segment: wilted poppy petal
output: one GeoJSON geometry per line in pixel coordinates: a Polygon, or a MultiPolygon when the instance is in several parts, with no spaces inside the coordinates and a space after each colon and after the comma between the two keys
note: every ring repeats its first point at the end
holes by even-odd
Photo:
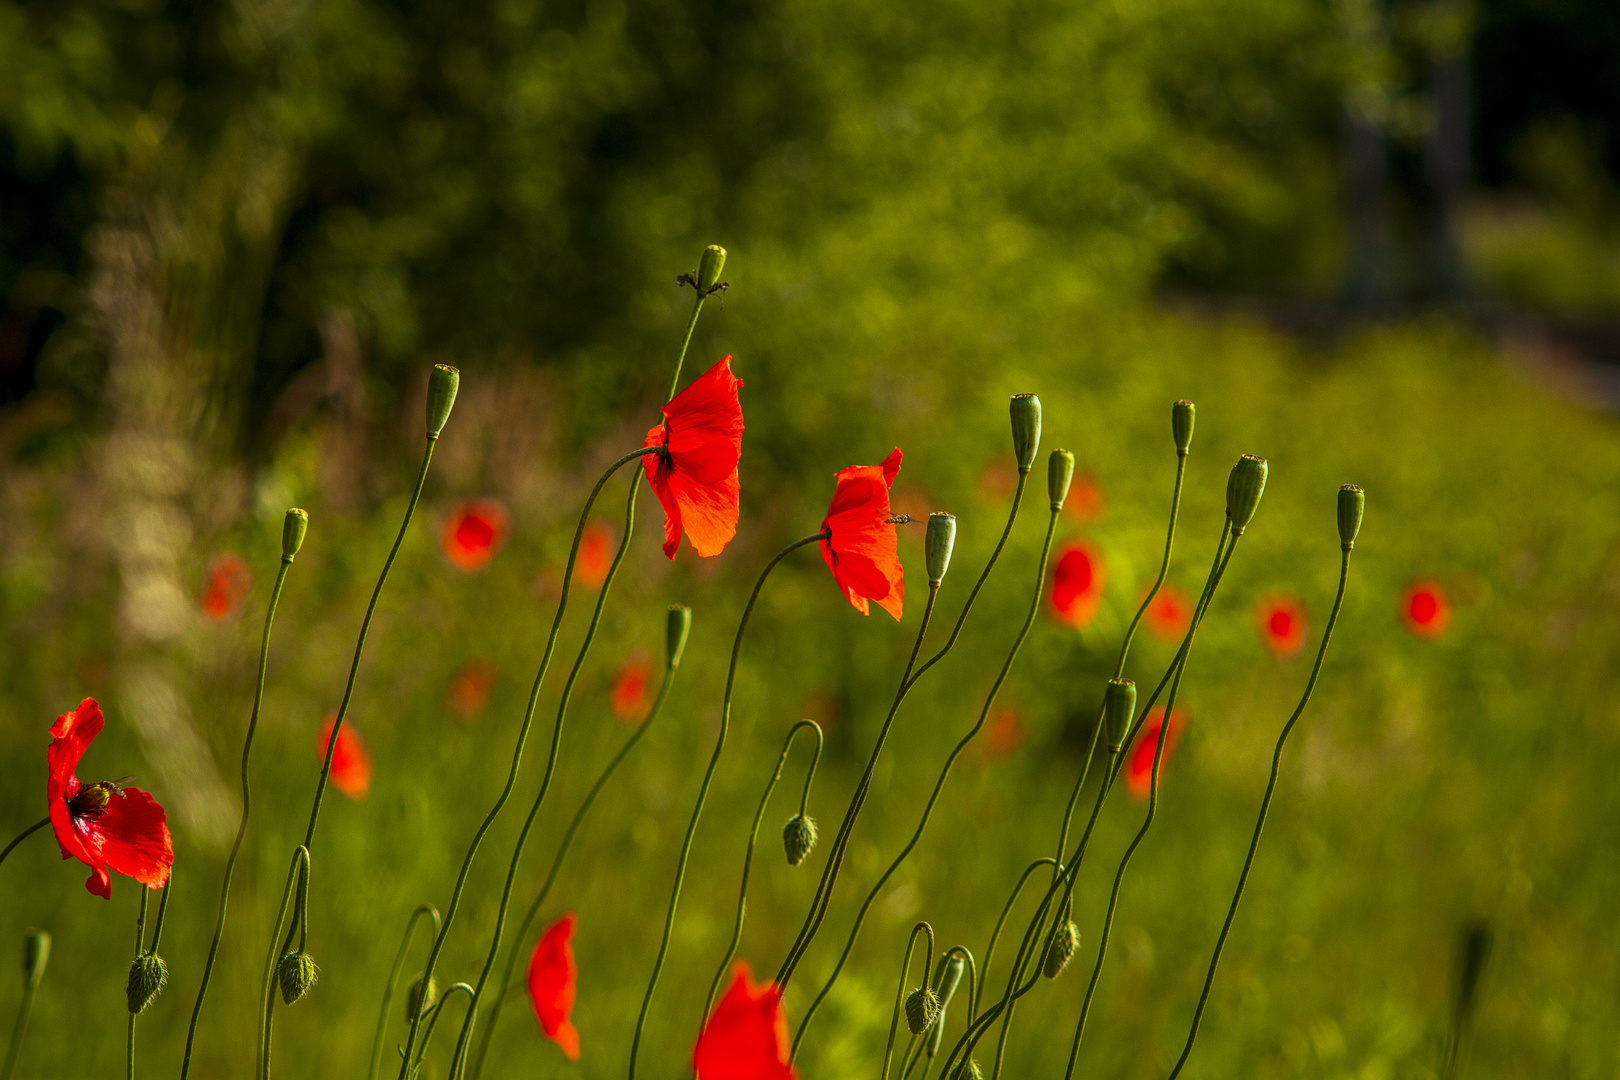
{"type": "MultiPolygon", "coordinates": [[[[364,741],[355,729],[352,721],[346,720],[337,735],[336,748],[332,753],[330,780],[338,790],[353,800],[363,800],[369,792],[372,775],[372,758],[364,741]]],[[[324,722],[318,735],[316,747],[323,763],[331,741],[335,720],[335,715],[324,722]]]]}
{"type": "Polygon", "coordinates": [[[543,1033],[557,1044],[570,1060],[578,1060],[580,1052],[578,1033],[570,1021],[577,991],[577,966],[571,946],[571,940],[578,918],[572,911],[562,916],[541,935],[531,956],[527,978],[529,996],[543,1033]]]}
{"type": "Polygon", "coordinates": [[[693,1065],[697,1080],[794,1080],[796,1075],[790,1063],[791,1051],[786,1014],[782,1006],[780,989],[773,983],[754,985],[747,963],[737,962],[733,981],[708,1018],[693,1050],[693,1065]]]}

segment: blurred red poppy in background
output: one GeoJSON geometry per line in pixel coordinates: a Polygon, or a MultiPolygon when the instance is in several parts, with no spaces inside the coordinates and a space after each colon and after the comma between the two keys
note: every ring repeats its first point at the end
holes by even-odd
{"type": "MultiPolygon", "coordinates": [[[[362,800],[368,795],[372,776],[372,759],[366,744],[355,729],[352,721],[346,719],[337,735],[337,745],[332,757],[330,779],[334,787],[353,800],[362,800]]],[[[334,713],[325,720],[318,735],[316,748],[320,758],[324,763],[337,717],[334,713]]]]}
{"type": "Polygon", "coordinates": [[[1286,659],[1299,653],[1305,643],[1308,630],[1307,612],[1302,603],[1292,596],[1277,595],[1261,599],[1255,609],[1255,617],[1263,641],[1276,656],[1286,659]]]}
{"type": "Polygon", "coordinates": [[[572,912],[565,914],[543,932],[531,956],[527,974],[528,992],[538,1021],[545,1036],[555,1042],[570,1060],[577,1061],[580,1055],[578,1031],[570,1021],[577,991],[577,966],[571,944],[578,917],[572,912]]]}
{"type": "Polygon", "coordinates": [[[1094,476],[1089,471],[1079,470],[1074,476],[1067,496],[1064,503],[1063,512],[1067,519],[1082,524],[1089,524],[1101,517],[1106,507],[1105,497],[1094,476]]]}
{"type": "Polygon", "coordinates": [[[466,662],[451,675],[446,695],[446,701],[451,710],[464,720],[474,719],[484,711],[499,677],[499,669],[492,660],[485,658],[475,658],[466,662]]]}
{"type": "Polygon", "coordinates": [[[648,704],[648,689],[652,675],[651,665],[643,657],[631,657],[622,664],[615,677],[611,697],[614,714],[621,720],[629,722],[639,721],[645,714],[648,704]]]}
{"type": "Polygon", "coordinates": [[[606,527],[593,523],[584,530],[576,563],[576,571],[580,581],[589,588],[598,588],[605,581],[612,564],[613,554],[613,535],[606,527]]]}
{"type": "Polygon", "coordinates": [[[504,506],[496,500],[484,498],[466,501],[454,508],[446,520],[440,538],[443,551],[453,564],[464,571],[472,572],[483,568],[506,541],[509,527],[509,516],[504,506]]]}
{"type": "Polygon", "coordinates": [[[694,551],[703,558],[719,554],[734,536],[740,511],[740,486],[738,468],[744,424],[737,390],[744,384],[732,374],[729,354],[680,392],[662,410],[664,421],[648,431],[644,446],[665,446],[665,453],[646,455],[642,460],[647,477],[666,514],[664,553],[673,560],[684,532],[694,551]]]}
{"type": "Polygon", "coordinates": [[[1151,633],[1165,641],[1178,642],[1183,638],[1191,623],[1193,605],[1179,589],[1167,580],[1148,606],[1143,619],[1144,624],[1151,633]]]}
{"type": "Polygon", "coordinates": [[[200,605],[204,615],[212,619],[222,619],[233,613],[250,591],[254,580],[251,570],[245,562],[233,553],[225,552],[215,558],[207,571],[204,588],[200,598],[200,605]]]}
{"type": "Polygon", "coordinates": [[[693,1065],[697,1080],[794,1080],[796,1075],[790,1063],[790,1043],[786,1014],[781,1002],[781,992],[775,983],[754,984],[747,963],[739,961],[734,968],[734,981],[710,1014],[694,1048],[693,1065]]]}
{"type": "Polygon", "coordinates": [[[1078,629],[1089,625],[1099,608],[1106,579],[1106,569],[1100,552],[1087,540],[1068,542],[1060,548],[1053,564],[1053,579],[1050,593],[1051,611],[1059,621],[1078,629]]]}
{"type": "Polygon", "coordinates": [[[1008,758],[1021,747],[1025,740],[1025,730],[1016,711],[1010,708],[1006,708],[999,711],[990,718],[984,730],[986,755],[993,759],[1008,758]]]}
{"type": "MultiPolygon", "coordinates": [[[[1152,766],[1164,714],[1164,706],[1156,706],[1148,715],[1129,753],[1124,773],[1127,790],[1134,799],[1143,800],[1150,795],[1152,766]]],[[[1160,762],[1161,778],[1163,765],[1168,762],[1186,720],[1186,713],[1178,706],[1172,713],[1160,762]]]]}
{"type": "Polygon", "coordinates": [[[1443,588],[1435,581],[1424,579],[1411,584],[1404,593],[1401,603],[1402,616],[1409,630],[1419,637],[1437,637],[1448,628],[1451,615],[1451,605],[1443,588]]]}
{"type": "Polygon", "coordinates": [[[864,615],[870,614],[868,600],[872,600],[898,620],[902,617],[904,584],[903,569],[897,555],[897,542],[888,492],[901,468],[902,452],[897,446],[880,466],[852,466],[837,473],[837,489],[821,528],[830,535],[819,544],[825,561],[852,606],[864,615]]]}

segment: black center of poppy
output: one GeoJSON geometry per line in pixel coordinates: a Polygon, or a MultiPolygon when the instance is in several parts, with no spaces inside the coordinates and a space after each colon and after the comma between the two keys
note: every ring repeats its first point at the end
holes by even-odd
{"type": "Polygon", "coordinates": [[[117,789],[110,783],[103,782],[95,784],[82,786],[75,796],[68,800],[68,807],[71,817],[82,820],[95,820],[107,809],[113,793],[117,789]]]}

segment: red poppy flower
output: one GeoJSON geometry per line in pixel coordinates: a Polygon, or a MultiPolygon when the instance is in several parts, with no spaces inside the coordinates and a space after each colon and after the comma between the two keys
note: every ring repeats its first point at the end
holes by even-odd
{"type": "Polygon", "coordinates": [[[499,677],[499,670],[493,661],[485,658],[476,658],[465,662],[451,677],[446,695],[448,707],[464,720],[474,719],[484,711],[499,677]]]}
{"type": "Polygon", "coordinates": [[[1183,638],[1190,625],[1193,606],[1186,596],[1171,583],[1165,582],[1146,610],[1143,621],[1149,631],[1164,641],[1178,642],[1183,638]]]}
{"type": "Polygon", "coordinates": [[[509,527],[509,515],[502,504],[492,499],[476,499],[461,503],[447,517],[440,537],[442,549],[453,564],[464,571],[473,572],[485,566],[505,542],[509,527]]]}
{"type": "Polygon", "coordinates": [[[662,410],[664,421],[649,431],[643,446],[663,446],[666,452],[642,458],[647,477],[666,514],[664,553],[673,560],[683,532],[699,557],[717,556],[735,535],[740,509],[740,487],[738,467],[744,423],[737,391],[744,384],[732,374],[729,354],[678,394],[662,410]]]}
{"type": "Polygon", "coordinates": [[[209,567],[203,592],[200,598],[200,606],[206,617],[213,619],[223,619],[233,612],[250,591],[254,580],[251,570],[243,560],[234,554],[227,552],[218,556],[209,567]]]}
{"type": "Polygon", "coordinates": [[[1001,710],[989,720],[984,730],[987,757],[998,759],[1009,757],[1021,747],[1025,740],[1025,730],[1015,710],[1009,708],[1001,710]]]}
{"type": "Polygon", "coordinates": [[[1437,637],[1448,628],[1451,615],[1451,606],[1443,587],[1431,580],[1421,580],[1409,586],[1403,596],[1401,608],[1403,618],[1409,630],[1420,637],[1437,637]]]}
{"type": "Polygon", "coordinates": [[[543,1034],[556,1043],[570,1060],[579,1060],[579,1036],[570,1019],[576,998],[577,966],[570,942],[577,923],[576,913],[568,912],[544,931],[537,943],[530,960],[527,978],[530,998],[543,1034]]]}
{"type": "Polygon", "coordinates": [[[898,559],[896,538],[888,493],[901,467],[903,453],[897,446],[880,466],[852,466],[837,473],[837,487],[822,529],[830,534],[820,545],[823,557],[852,606],[864,615],[870,614],[868,600],[874,600],[897,620],[902,617],[904,584],[903,569],[898,559]]]}
{"type": "Polygon", "coordinates": [[[85,887],[94,894],[110,900],[111,886],[109,870],[132,878],[152,889],[166,885],[175,856],[163,808],[147,791],[108,782],[85,785],[73,774],[83,754],[104,726],[104,717],[95,699],[85,698],[76,710],[60,715],[51,728],[52,743],[48,750],[47,796],[50,820],[64,859],[77,858],[92,869],[85,887]]]}
{"type": "Polygon", "coordinates": [[[1263,599],[1256,605],[1255,614],[1262,639],[1277,657],[1286,658],[1296,655],[1304,646],[1308,630],[1307,613],[1302,603],[1292,596],[1278,595],[1263,599]]]}
{"type": "MultiPolygon", "coordinates": [[[[330,777],[332,784],[342,793],[356,801],[363,799],[368,795],[372,776],[372,759],[368,748],[351,721],[346,720],[337,735],[337,746],[332,758],[330,777]]],[[[323,762],[329,747],[336,718],[335,714],[328,717],[321,727],[316,744],[317,752],[323,762]]]]}
{"type": "MultiPolygon", "coordinates": [[[[1126,789],[1133,798],[1140,800],[1148,798],[1151,786],[1150,775],[1164,713],[1164,706],[1156,706],[1148,715],[1129,753],[1125,770],[1126,789]]],[[[1172,714],[1163,752],[1160,759],[1161,779],[1163,766],[1169,759],[1186,720],[1185,712],[1178,706],[1172,714]]]]}
{"type": "Polygon", "coordinates": [[[1053,565],[1053,580],[1050,595],[1052,610],[1058,620],[1076,628],[1084,628],[1092,621],[1100,605],[1106,580],[1106,568],[1100,551],[1088,541],[1081,540],[1063,545],[1053,565]]]}
{"type": "Polygon", "coordinates": [[[651,667],[643,657],[630,657],[620,668],[615,677],[612,690],[612,708],[617,718],[627,721],[638,721],[645,712],[648,702],[648,690],[652,675],[651,667]]]}
{"type": "Polygon", "coordinates": [[[576,571],[581,583],[591,588],[597,588],[603,584],[611,567],[613,555],[613,539],[609,529],[594,523],[587,526],[582,536],[576,564],[576,571]]]}
{"type": "Polygon", "coordinates": [[[747,963],[737,962],[734,981],[710,1014],[694,1048],[693,1065],[697,1080],[795,1080],[796,1074],[790,1063],[790,1044],[786,1014],[781,1002],[781,992],[775,983],[754,984],[747,963]]]}

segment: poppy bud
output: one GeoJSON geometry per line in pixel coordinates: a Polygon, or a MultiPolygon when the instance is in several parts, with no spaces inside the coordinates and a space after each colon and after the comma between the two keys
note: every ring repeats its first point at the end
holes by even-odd
{"type": "Polygon", "coordinates": [[[940,1003],[931,988],[918,987],[909,994],[905,1002],[905,1010],[909,1032],[913,1035],[921,1035],[935,1021],[940,1009],[940,1003]]]}
{"type": "Polygon", "coordinates": [[[975,1060],[970,1058],[960,1061],[952,1073],[952,1080],[983,1080],[983,1073],[981,1068],[975,1060]]]}
{"type": "Polygon", "coordinates": [[[429,976],[426,981],[425,994],[423,987],[423,977],[419,975],[408,988],[406,1002],[406,1020],[415,1021],[433,1008],[438,999],[438,991],[436,980],[429,976]]]}
{"type": "Polygon", "coordinates": [[[930,515],[927,525],[925,546],[928,577],[931,585],[938,586],[946,574],[953,549],[956,532],[956,518],[949,513],[937,512],[930,515]]]}
{"type": "Polygon", "coordinates": [[[1050,505],[1053,512],[1061,510],[1071,485],[1075,467],[1075,457],[1070,451],[1056,448],[1049,456],[1048,482],[1050,505]]]}
{"type": "Polygon", "coordinates": [[[676,668],[681,660],[687,641],[691,624],[691,608],[683,605],[671,605],[668,609],[666,643],[666,665],[669,670],[676,668]]]}
{"type": "Polygon", "coordinates": [[[142,1013],[166,986],[168,979],[167,966],[160,956],[153,954],[137,956],[132,962],[129,971],[126,994],[129,1013],[138,1015],[142,1013]]]}
{"type": "Polygon", "coordinates": [[[1075,923],[1070,919],[1059,930],[1051,942],[1043,962],[1042,974],[1049,979],[1056,979],[1065,968],[1079,945],[1079,933],[1075,923]]]}
{"type": "Polygon", "coordinates": [[[430,439],[437,439],[449,417],[459,388],[459,369],[446,365],[435,365],[431,372],[427,403],[427,434],[430,439]]]}
{"type": "Polygon", "coordinates": [[[1241,457],[1230,473],[1227,491],[1227,510],[1234,535],[1242,535],[1255,513],[1266,483],[1268,468],[1266,459],[1246,454],[1241,457]]]}
{"type": "Polygon", "coordinates": [[[24,942],[23,971],[25,987],[29,989],[36,988],[42,979],[50,955],[52,940],[51,935],[45,930],[30,930],[25,935],[24,942]]]}
{"type": "Polygon", "coordinates": [[[1342,548],[1347,551],[1353,548],[1363,518],[1365,497],[1363,489],[1355,485],[1343,485],[1338,492],[1337,511],[1338,527],[1342,548]]]}
{"type": "Polygon", "coordinates": [[[935,994],[940,1003],[939,1014],[930,1030],[926,1049],[930,1059],[937,1054],[942,1044],[946,1010],[955,993],[965,969],[965,962],[960,954],[953,952],[942,958],[937,966],[934,988],[935,994]]]}
{"type": "Polygon", "coordinates": [[[1133,680],[1126,678],[1110,679],[1106,687],[1104,705],[1104,722],[1110,750],[1116,754],[1122,750],[1130,731],[1137,700],[1136,686],[1133,680]]]}
{"type": "Polygon", "coordinates": [[[718,282],[727,256],[726,249],[717,245],[709,245],[703,250],[697,275],[698,282],[697,291],[700,296],[706,295],[718,282]]]}
{"type": "Polygon", "coordinates": [[[282,544],[282,560],[290,563],[299,551],[306,535],[309,521],[309,514],[302,509],[292,508],[287,511],[284,521],[282,544]]]}
{"type": "Polygon", "coordinates": [[[318,970],[311,956],[306,952],[301,952],[284,954],[279,961],[277,974],[279,985],[284,1002],[289,1006],[301,1000],[317,982],[318,970]]]}
{"type": "Polygon", "coordinates": [[[818,833],[814,819],[802,814],[796,814],[785,823],[783,830],[783,840],[787,860],[790,866],[797,866],[810,854],[816,844],[818,833]]]}
{"type": "Polygon", "coordinates": [[[1194,427],[1195,407],[1191,401],[1180,400],[1174,403],[1172,411],[1172,429],[1178,455],[1185,456],[1188,452],[1194,427]]]}
{"type": "Polygon", "coordinates": [[[1041,403],[1035,394],[1021,394],[1011,397],[1010,410],[1014,446],[1018,469],[1022,473],[1030,472],[1038,447],[1041,430],[1041,403]]]}

